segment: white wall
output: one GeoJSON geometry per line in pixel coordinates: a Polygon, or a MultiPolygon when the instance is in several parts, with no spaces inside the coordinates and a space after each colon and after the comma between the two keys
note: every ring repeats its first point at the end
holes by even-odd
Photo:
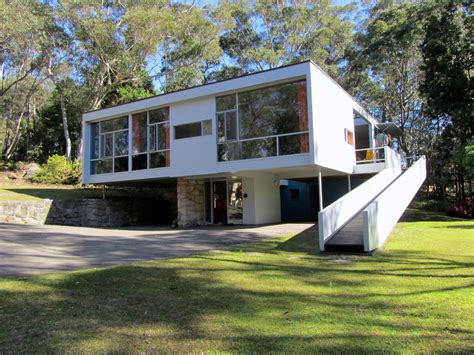
{"type": "Polygon", "coordinates": [[[354,124],[354,110],[365,116],[370,124],[375,122],[366,111],[346,92],[326,74],[317,67],[313,65],[311,67],[311,82],[313,118],[312,122],[314,129],[315,163],[321,166],[347,173],[352,173],[355,162],[355,147],[345,142],[345,128],[355,133],[354,124]]]}
{"type": "Polygon", "coordinates": [[[255,173],[252,177],[246,177],[242,178],[243,194],[247,194],[247,198],[244,198],[243,203],[243,224],[257,224],[276,223],[281,221],[280,196],[280,186],[279,181],[274,174],[255,173]]]}
{"type": "Polygon", "coordinates": [[[364,250],[368,252],[381,247],[384,243],[401,216],[420,187],[426,177],[426,158],[423,156],[391,185],[372,203],[363,211],[364,231],[364,250]]]}
{"type": "Polygon", "coordinates": [[[179,172],[180,176],[198,175],[216,171],[217,157],[215,114],[215,98],[212,96],[178,103],[170,106],[171,140],[170,148],[171,150],[171,160],[172,174],[179,172]],[[187,138],[176,140],[174,138],[174,127],[173,126],[211,119],[213,123],[212,135],[187,138]]]}

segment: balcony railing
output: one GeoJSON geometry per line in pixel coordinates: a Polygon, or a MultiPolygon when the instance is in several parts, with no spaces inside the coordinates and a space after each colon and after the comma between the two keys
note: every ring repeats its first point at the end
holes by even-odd
{"type": "Polygon", "coordinates": [[[237,141],[218,142],[218,162],[228,161],[261,158],[307,153],[309,152],[309,135],[308,131],[300,132],[245,139],[241,139],[237,141]]]}
{"type": "Polygon", "coordinates": [[[356,158],[356,165],[363,164],[384,163],[385,161],[385,151],[384,147],[373,147],[375,148],[371,148],[359,149],[355,150],[356,158]]]}

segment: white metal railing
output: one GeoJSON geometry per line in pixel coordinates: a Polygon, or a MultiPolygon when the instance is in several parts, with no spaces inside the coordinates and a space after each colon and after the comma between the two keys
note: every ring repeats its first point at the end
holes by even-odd
{"type": "MultiPolygon", "coordinates": [[[[268,148],[265,150],[265,154],[262,154],[262,156],[258,156],[255,158],[260,158],[285,155],[305,153],[309,153],[309,131],[299,131],[301,132],[285,133],[286,134],[271,135],[263,137],[248,138],[236,140],[232,140],[223,142],[218,142],[218,147],[221,146],[242,145],[242,143],[256,141],[274,140],[275,153],[272,152],[272,145],[270,144],[268,148]],[[285,137],[294,136],[303,136],[308,135],[307,147],[303,150],[293,153],[286,153],[281,151],[281,144],[280,139],[285,137]]],[[[219,160],[222,161],[227,161],[245,159],[249,159],[245,157],[233,157],[230,159],[219,160]]]]}

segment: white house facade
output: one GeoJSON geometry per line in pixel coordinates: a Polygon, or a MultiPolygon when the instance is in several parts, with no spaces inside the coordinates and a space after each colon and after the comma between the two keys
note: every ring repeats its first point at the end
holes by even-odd
{"type": "MultiPolygon", "coordinates": [[[[387,169],[387,159],[393,151],[385,149],[382,155],[375,151],[375,136],[378,123],[348,94],[333,80],[311,61],[300,63],[153,97],[113,107],[85,113],[83,117],[84,146],[83,151],[83,183],[101,184],[172,181],[177,183],[178,221],[180,226],[209,223],[258,224],[281,222],[281,181],[296,179],[316,179],[318,186],[317,213],[329,205],[324,199],[324,177],[346,177],[349,192],[352,177],[363,174],[368,177],[387,169]]],[[[394,153],[395,165],[400,163],[399,157],[394,153]]]]}

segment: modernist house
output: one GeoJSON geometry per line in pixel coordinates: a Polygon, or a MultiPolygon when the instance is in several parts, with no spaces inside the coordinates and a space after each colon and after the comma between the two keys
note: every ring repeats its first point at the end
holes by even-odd
{"type": "MultiPolygon", "coordinates": [[[[281,222],[282,216],[283,189],[290,181],[308,185],[309,200],[306,213],[316,221],[318,211],[322,251],[339,238],[344,240],[344,245],[362,245],[367,251],[379,247],[379,241],[369,243],[370,238],[380,239],[377,229],[366,225],[362,215],[368,207],[373,209],[366,218],[377,219],[381,209],[371,206],[403,176],[400,156],[388,147],[374,147],[377,130],[397,130],[393,126],[380,124],[331,78],[312,62],[308,61],[157,96],[109,108],[85,113],[83,117],[84,147],[83,181],[89,184],[147,182],[177,182],[178,224],[182,226],[223,223],[240,224],[260,224],[281,222]],[[359,229],[356,240],[344,237],[349,227],[359,229]]],[[[415,187],[411,190],[404,187],[401,192],[406,197],[399,210],[404,210],[423,180],[423,168],[408,182],[415,187]]],[[[298,193],[286,191],[295,201],[299,199],[298,193]]]]}

